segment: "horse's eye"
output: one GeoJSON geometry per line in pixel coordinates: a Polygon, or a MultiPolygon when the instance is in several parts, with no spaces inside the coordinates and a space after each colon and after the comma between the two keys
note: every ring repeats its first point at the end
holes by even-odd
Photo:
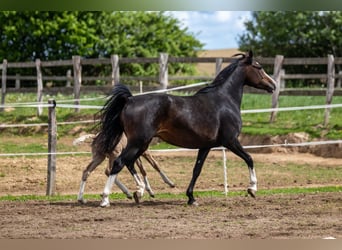
{"type": "Polygon", "coordinates": [[[262,66],[257,62],[255,62],[251,65],[254,67],[260,69],[262,69],[262,66]]]}

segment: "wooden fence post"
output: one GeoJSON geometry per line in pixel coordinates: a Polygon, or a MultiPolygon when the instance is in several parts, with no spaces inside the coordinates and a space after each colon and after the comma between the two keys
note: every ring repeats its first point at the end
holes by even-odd
{"type": "MultiPolygon", "coordinates": [[[[43,87],[42,76],[41,67],[41,63],[40,59],[36,59],[35,61],[37,74],[37,100],[38,104],[40,104],[42,103],[43,95],[43,87]]],[[[42,107],[38,105],[37,110],[37,115],[40,116],[41,116],[43,111],[42,107]]]]}
{"type": "Polygon", "coordinates": [[[280,90],[284,90],[286,88],[285,77],[284,79],[285,73],[285,69],[281,69],[280,72],[280,85],[279,83],[280,87],[280,90]]]}
{"type": "Polygon", "coordinates": [[[20,89],[21,85],[20,78],[20,74],[18,73],[16,73],[15,88],[16,89],[20,89]]]}
{"type": "Polygon", "coordinates": [[[66,83],[66,87],[71,87],[72,73],[70,69],[68,69],[66,75],[67,79],[66,83]]]}
{"type": "Polygon", "coordinates": [[[342,71],[340,71],[338,72],[339,78],[337,80],[337,85],[336,86],[337,88],[341,88],[342,76],[342,71]]]}
{"type": "Polygon", "coordinates": [[[220,73],[222,66],[223,59],[221,58],[216,58],[215,71],[215,76],[216,76],[220,73]]]}
{"type": "Polygon", "coordinates": [[[111,55],[112,72],[112,86],[114,86],[114,85],[119,83],[120,81],[120,75],[119,60],[119,56],[117,55],[111,55]]]}
{"type": "Polygon", "coordinates": [[[160,68],[159,75],[159,82],[161,86],[162,89],[166,89],[168,85],[168,54],[166,53],[160,53],[159,60],[159,70],[160,68]]]}
{"type": "Polygon", "coordinates": [[[55,100],[49,98],[48,103],[53,106],[51,106],[48,110],[48,156],[47,177],[47,188],[46,195],[50,196],[55,194],[55,189],[56,169],[56,157],[57,135],[57,131],[56,112],[55,110],[56,104],[55,100]]]}
{"type": "MultiPolygon", "coordinates": [[[[74,86],[74,99],[75,99],[74,103],[75,105],[79,105],[80,103],[80,98],[81,80],[82,82],[81,75],[81,57],[79,56],[73,56],[72,58],[73,62],[73,66],[74,86]]],[[[75,108],[75,112],[79,112],[80,110],[79,108],[75,108]]]]}
{"type": "MultiPolygon", "coordinates": [[[[5,105],[6,89],[7,73],[7,60],[5,59],[3,59],[2,70],[2,77],[1,94],[1,105],[5,105]]],[[[0,111],[3,111],[4,109],[5,108],[0,108],[0,111]]]]}
{"type": "MultiPolygon", "coordinates": [[[[326,100],[326,104],[329,105],[332,103],[333,93],[334,93],[335,77],[335,69],[334,56],[330,54],[328,56],[327,76],[327,83],[326,100]]],[[[330,112],[330,108],[326,108],[325,111],[324,121],[324,125],[325,127],[328,125],[329,121],[330,112]]]]}
{"type": "MultiPolygon", "coordinates": [[[[278,107],[278,103],[280,90],[281,72],[282,65],[284,58],[284,56],[282,55],[276,55],[274,64],[273,77],[276,83],[276,89],[273,94],[272,97],[272,108],[276,108],[278,107]]],[[[277,112],[276,111],[272,111],[271,113],[270,120],[271,123],[275,121],[277,112]]]]}

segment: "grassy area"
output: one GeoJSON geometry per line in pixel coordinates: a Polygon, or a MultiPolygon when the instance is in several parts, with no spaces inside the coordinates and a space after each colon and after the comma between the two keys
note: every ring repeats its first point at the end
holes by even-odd
{"type": "MultiPolygon", "coordinates": [[[[331,110],[329,125],[326,127],[323,126],[324,116],[325,109],[289,111],[278,112],[276,122],[272,123],[269,123],[270,114],[268,113],[242,114],[243,124],[242,132],[247,134],[256,135],[261,135],[265,134],[272,135],[279,135],[297,132],[304,132],[309,134],[313,138],[342,139],[342,108],[336,108],[331,110]]],[[[325,105],[325,96],[280,96],[279,101],[279,107],[296,107],[316,105],[325,105]]],[[[245,94],[243,98],[241,108],[242,110],[255,109],[265,109],[270,108],[271,102],[271,96],[251,94],[245,94]]],[[[334,104],[342,103],[342,96],[335,96],[333,100],[334,104]]]]}
{"type": "MultiPolygon", "coordinates": [[[[288,112],[286,111],[278,113],[276,122],[269,124],[270,113],[242,114],[243,124],[243,133],[254,135],[279,135],[297,132],[306,132],[313,138],[342,139],[342,108],[332,109],[329,125],[323,128],[324,113],[324,109],[294,111],[288,112]]],[[[43,116],[37,117],[37,108],[9,108],[4,112],[0,112],[0,124],[9,124],[47,123],[47,109],[44,109],[43,116]]],[[[321,105],[325,104],[325,96],[280,96],[279,107],[321,105]]],[[[68,121],[92,120],[98,109],[83,109],[78,113],[74,112],[74,109],[66,108],[57,108],[57,122],[68,121]]],[[[242,110],[270,108],[271,102],[271,95],[245,94],[242,101],[242,110]]],[[[19,134],[22,136],[36,134],[46,134],[47,128],[28,127],[26,128],[12,128],[0,130],[1,134],[19,134]]],[[[36,97],[35,94],[26,94],[8,94],[6,97],[6,104],[22,102],[35,102],[36,97]]],[[[86,100],[81,102],[82,105],[93,105],[100,106],[104,104],[105,100],[102,96],[94,95],[83,96],[82,98],[95,98],[92,100],[86,100]]],[[[58,126],[58,136],[61,137],[70,134],[70,131],[79,124],[58,126]]],[[[52,97],[59,103],[64,103],[65,100],[71,100],[72,96],[59,95],[52,97]]],[[[88,132],[93,131],[94,123],[82,124],[82,128],[88,132]]],[[[342,96],[335,96],[332,103],[342,103],[342,96]]],[[[43,100],[48,100],[52,96],[45,96],[43,100]]],[[[72,101],[68,102],[72,104],[72,101]]]]}
{"type": "MultiPolygon", "coordinates": [[[[299,194],[335,192],[342,192],[342,186],[330,186],[326,187],[300,188],[282,188],[266,190],[259,190],[257,194],[259,196],[264,196],[280,194],[295,195],[299,194]]],[[[57,195],[53,196],[31,195],[21,195],[19,196],[7,195],[0,197],[0,201],[23,201],[21,202],[30,201],[48,201],[52,202],[65,201],[77,201],[77,195],[57,195]]],[[[195,197],[225,197],[224,193],[220,191],[195,191],[194,194],[195,197]]],[[[186,195],[182,193],[179,194],[163,193],[156,194],[155,199],[187,199],[186,195]]],[[[113,193],[109,196],[111,200],[120,200],[127,199],[125,195],[121,193],[113,193]]],[[[242,196],[246,195],[246,192],[242,191],[229,191],[227,195],[229,197],[242,196]]],[[[84,197],[87,200],[99,200],[99,195],[86,194],[84,197]]]]}

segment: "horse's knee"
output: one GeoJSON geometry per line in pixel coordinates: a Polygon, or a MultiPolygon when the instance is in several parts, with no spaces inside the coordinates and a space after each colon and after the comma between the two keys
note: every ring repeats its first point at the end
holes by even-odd
{"type": "Polygon", "coordinates": [[[87,181],[87,179],[91,172],[87,170],[85,170],[82,175],[82,181],[85,181],[83,182],[87,181]]]}
{"type": "Polygon", "coordinates": [[[110,168],[106,168],[105,171],[105,175],[108,177],[110,174],[111,173],[111,169],[110,168]]]}
{"type": "Polygon", "coordinates": [[[108,169],[109,173],[108,177],[110,175],[115,175],[119,173],[121,171],[125,164],[119,159],[121,158],[117,158],[114,162],[112,168],[110,169],[108,169]]]}

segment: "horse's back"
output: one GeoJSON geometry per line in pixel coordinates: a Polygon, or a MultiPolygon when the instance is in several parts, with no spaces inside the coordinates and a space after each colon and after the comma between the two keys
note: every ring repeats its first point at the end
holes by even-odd
{"type": "Polygon", "coordinates": [[[149,95],[130,97],[121,116],[122,121],[126,135],[130,138],[139,138],[139,140],[148,140],[155,136],[157,136],[169,143],[179,146],[191,148],[197,148],[205,146],[216,146],[217,142],[217,137],[219,125],[219,117],[218,113],[213,112],[214,107],[210,100],[206,100],[198,96],[184,97],[161,94],[151,94],[149,95]]]}

